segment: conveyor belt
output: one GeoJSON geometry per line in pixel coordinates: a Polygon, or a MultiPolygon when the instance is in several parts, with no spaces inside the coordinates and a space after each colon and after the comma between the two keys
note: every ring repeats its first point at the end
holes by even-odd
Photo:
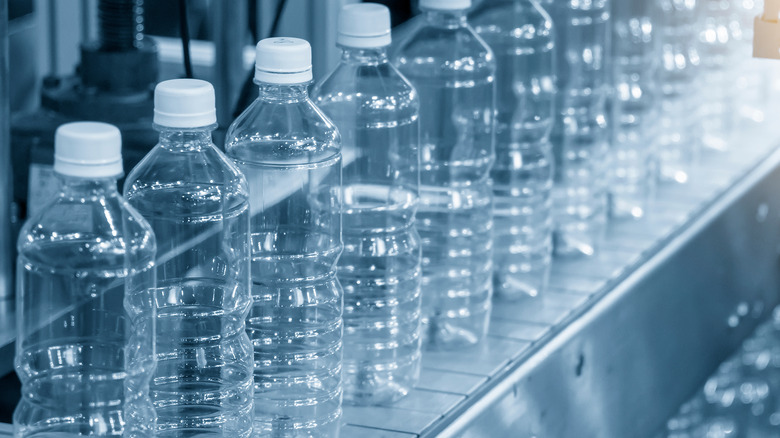
{"type": "MultiPolygon", "coordinates": [[[[549,363],[583,332],[600,320],[616,321],[611,329],[617,332],[629,329],[630,322],[621,321],[620,306],[612,306],[611,301],[630,296],[635,284],[652,275],[656,265],[668,259],[670,248],[686,248],[685,244],[706,230],[706,225],[715,220],[772,173],[780,161],[780,152],[774,152],[775,139],[780,139],[780,126],[745,126],[745,132],[731,152],[706,155],[702,165],[692,176],[690,184],[660,187],[643,220],[609,223],[606,240],[595,258],[555,259],[549,292],[536,302],[502,303],[494,308],[489,335],[485,343],[470,351],[425,353],[420,384],[409,396],[393,406],[367,407],[345,407],[342,438],[373,437],[403,438],[438,436],[507,436],[507,430],[519,431],[517,422],[527,422],[527,433],[552,438],[575,436],[570,425],[552,434],[544,409],[534,405],[533,385],[524,380],[543,367],[556,371],[557,362],[549,363]]],[[[14,315],[12,304],[0,302],[0,374],[11,371],[14,315]]],[[[580,388],[566,386],[571,382],[554,380],[546,383],[551,393],[563,392],[564,399],[550,404],[571,416],[566,419],[575,425],[588,421],[576,418],[590,412],[566,412],[591,400],[570,400],[565,397],[578,397],[580,388]]],[[[778,200],[768,199],[756,211],[742,212],[751,219],[780,222],[780,194],[778,200]]],[[[714,367],[727,353],[730,345],[738,343],[755,323],[748,321],[735,337],[724,342],[724,347],[710,358],[714,367]]],[[[762,298],[761,307],[752,300],[746,310],[757,322],[778,298],[774,295],[762,298]]],[[[592,359],[583,353],[566,363],[566,370],[588,373],[592,359]]],[[[596,406],[602,391],[621,392],[626,388],[588,388],[586,392],[596,406]]],[[[684,400],[684,388],[668,396],[671,410],[684,400]]],[[[740,242],[739,227],[735,236],[723,236],[730,246],[750,245],[752,241],[740,242]]],[[[696,372],[685,378],[706,378],[706,364],[697,364],[696,372]]],[[[641,424],[661,421],[668,413],[660,413],[637,421],[641,424]]],[[[600,437],[626,438],[602,425],[592,425],[606,430],[600,437]]],[[[615,352],[633,351],[617,345],[615,352]]],[[[630,362],[632,358],[616,357],[616,361],[630,362]]],[[[695,260],[691,260],[691,275],[695,275],[695,260]]],[[[767,239],[780,240],[777,235],[766,235],[767,239]]],[[[715,342],[703,333],[704,342],[715,342]]],[[[592,373],[599,375],[606,370],[599,368],[592,373]]],[[[700,384],[692,381],[690,392],[700,384]]],[[[732,303],[723,302],[731,313],[732,303]]],[[[744,232],[754,225],[746,222],[744,232]]],[[[746,317],[736,310],[736,318],[746,317]]],[[[631,437],[646,436],[638,432],[631,437]]],[[[625,431],[623,424],[615,429],[625,431]]],[[[595,436],[583,431],[582,436],[595,436]]],[[[0,427],[0,437],[6,431],[0,427]]]]}

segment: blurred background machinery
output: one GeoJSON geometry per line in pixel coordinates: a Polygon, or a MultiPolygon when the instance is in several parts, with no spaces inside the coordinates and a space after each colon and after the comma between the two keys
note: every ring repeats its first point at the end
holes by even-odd
{"type": "MultiPolygon", "coordinates": [[[[15,221],[17,227],[29,213],[57,188],[50,168],[53,161],[53,132],[59,124],[76,120],[97,120],[117,125],[123,132],[125,168],[131,169],[154,144],[157,135],[151,127],[152,91],[157,81],[179,77],[193,76],[213,82],[217,91],[219,121],[222,129],[254,99],[255,89],[251,79],[255,42],[267,36],[284,35],[310,39],[313,45],[315,77],[330,70],[339,57],[335,42],[336,16],[341,7],[357,0],[286,0],[264,1],[238,0],[225,1],[203,0],[155,2],[139,0],[10,0],[10,63],[14,67],[11,76],[12,141],[15,221]]],[[[410,1],[386,0],[398,23],[407,20],[413,13],[410,1]]]]}

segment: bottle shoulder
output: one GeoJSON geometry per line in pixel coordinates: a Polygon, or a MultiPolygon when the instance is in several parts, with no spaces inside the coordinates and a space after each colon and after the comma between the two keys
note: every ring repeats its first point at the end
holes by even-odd
{"type": "Polygon", "coordinates": [[[126,254],[133,263],[143,260],[153,260],[156,249],[155,237],[149,223],[117,193],[109,196],[81,197],[70,197],[62,193],[39,213],[26,221],[19,234],[17,248],[20,255],[51,267],[83,267],[87,264],[102,261],[109,263],[123,263],[126,254]]]}
{"type": "Polygon", "coordinates": [[[228,157],[238,161],[261,164],[274,164],[295,162],[301,164],[331,160],[339,156],[341,152],[341,137],[334,123],[309,99],[293,102],[275,102],[258,99],[230,125],[225,138],[225,149],[228,157]]]}
{"type": "Polygon", "coordinates": [[[538,3],[529,1],[516,2],[512,0],[495,2],[485,2],[469,13],[469,23],[481,36],[485,27],[492,27],[494,32],[505,33],[510,36],[514,34],[529,34],[552,29],[553,23],[548,11],[538,3]]]}
{"type": "Polygon", "coordinates": [[[323,110],[328,116],[333,117],[337,113],[348,111],[359,116],[382,116],[397,119],[416,118],[419,111],[420,102],[416,91],[412,84],[393,66],[389,62],[377,65],[358,65],[341,63],[331,74],[315,87],[312,93],[312,98],[317,106],[323,110]]]}
{"type": "Polygon", "coordinates": [[[453,74],[458,75],[469,75],[494,74],[496,66],[493,52],[486,42],[479,36],[471,26],[461,26],[453,28],[436,27],[422,23],[413,31],[409,37],[400,43],[392,58],[394,63],[404,75],[409,76],[415,73],[441,75],[453,74]]]}
{"type": "Polygon", "coordinates": [[[470,21],[474,27],[475,31],[490,45],[497,57],[536,54],[551,52],[555,44],[554,26],[552,20],[545,10],[536,4],[529,1],[523,2],[488,2],[472,12],[470,21]]]}
{"type": "Polygon", "coordinates": [[[124,193],[126,197],[132,197],[136,191],[152,188],[169,188],[194,186],[203,187],[221,187],[223,192],[237,195],[246,194],[248,190],[245,177],[234,163],[212,143],[199,148],[183,149],[172,149],[158,143],[130,173],[125,180],[124,193]]]}

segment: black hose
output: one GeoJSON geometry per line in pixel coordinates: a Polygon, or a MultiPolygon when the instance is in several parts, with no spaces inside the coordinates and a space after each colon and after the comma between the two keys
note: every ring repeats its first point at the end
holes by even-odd
{"type": "Polygon", "coordinates": [[[287,0],[280,0],[277,4],[277,6],[271,28],[268,35],[269,39],[271,37],[277,36],[278,29],[285,6],[286,6],[287,0]]]}
{"type": "Polygon", "coordinates": [[[182,43],[183,57],[183,61],[185,72],[185,78],[193,78],[193,70],[191,58],[189,27],[189,23],[187,11],[187,4],[186,0],[179,0],[179,13],[180,35],[182,43]]]}

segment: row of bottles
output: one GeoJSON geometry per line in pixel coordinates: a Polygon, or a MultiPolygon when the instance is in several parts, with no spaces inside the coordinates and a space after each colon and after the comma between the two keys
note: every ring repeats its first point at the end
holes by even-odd
{"type": "MultiPolygon", "coordinates": [[[[423,15],[416,30],[391,51],[390,11],[377,4],[346,5],[339,18],[337,42],[344,52],[337,68],[313,88],[310,44],[295,38],[270,38],[257,43],[255,76],[260,96],[227,130],[223,154],[211,141],[216,124],[213,87],[202,80],[172,80],[156,86],[154,121],[160,142],[129,175],[121,197],[115,183],[122,174],[118,130],[108,125],[87,122],[64,125],[56,132],[55,168],[64,188],[56,199],[26,223],[19,238],[19,331],[16,366],[25,390],[13,421],[19,438],[58,433],[79,435],[337,437],[343,402],[360,405],[387,404],[404,397],[418,381],[423,349],[462,349],[477,344],[486,335],[493,299],[518,300],[539,296],[547,286],[553,255],[594,254],[607,217],[643,217],[654,180],[686,181],[704,124],[693,106],[699,96],[698,18],[694,1],[661,0],[650,2],[487,0],[472,9],[471,0],[420,0],[423,15]],[[656,27],[655,6],[671,12],[656,27]]],[[[713,95],[706,119],[727,118],[728,100],[713,95]]],[[[720,83],[728,66],[712,47],[712,83],[720,83]]]]}

